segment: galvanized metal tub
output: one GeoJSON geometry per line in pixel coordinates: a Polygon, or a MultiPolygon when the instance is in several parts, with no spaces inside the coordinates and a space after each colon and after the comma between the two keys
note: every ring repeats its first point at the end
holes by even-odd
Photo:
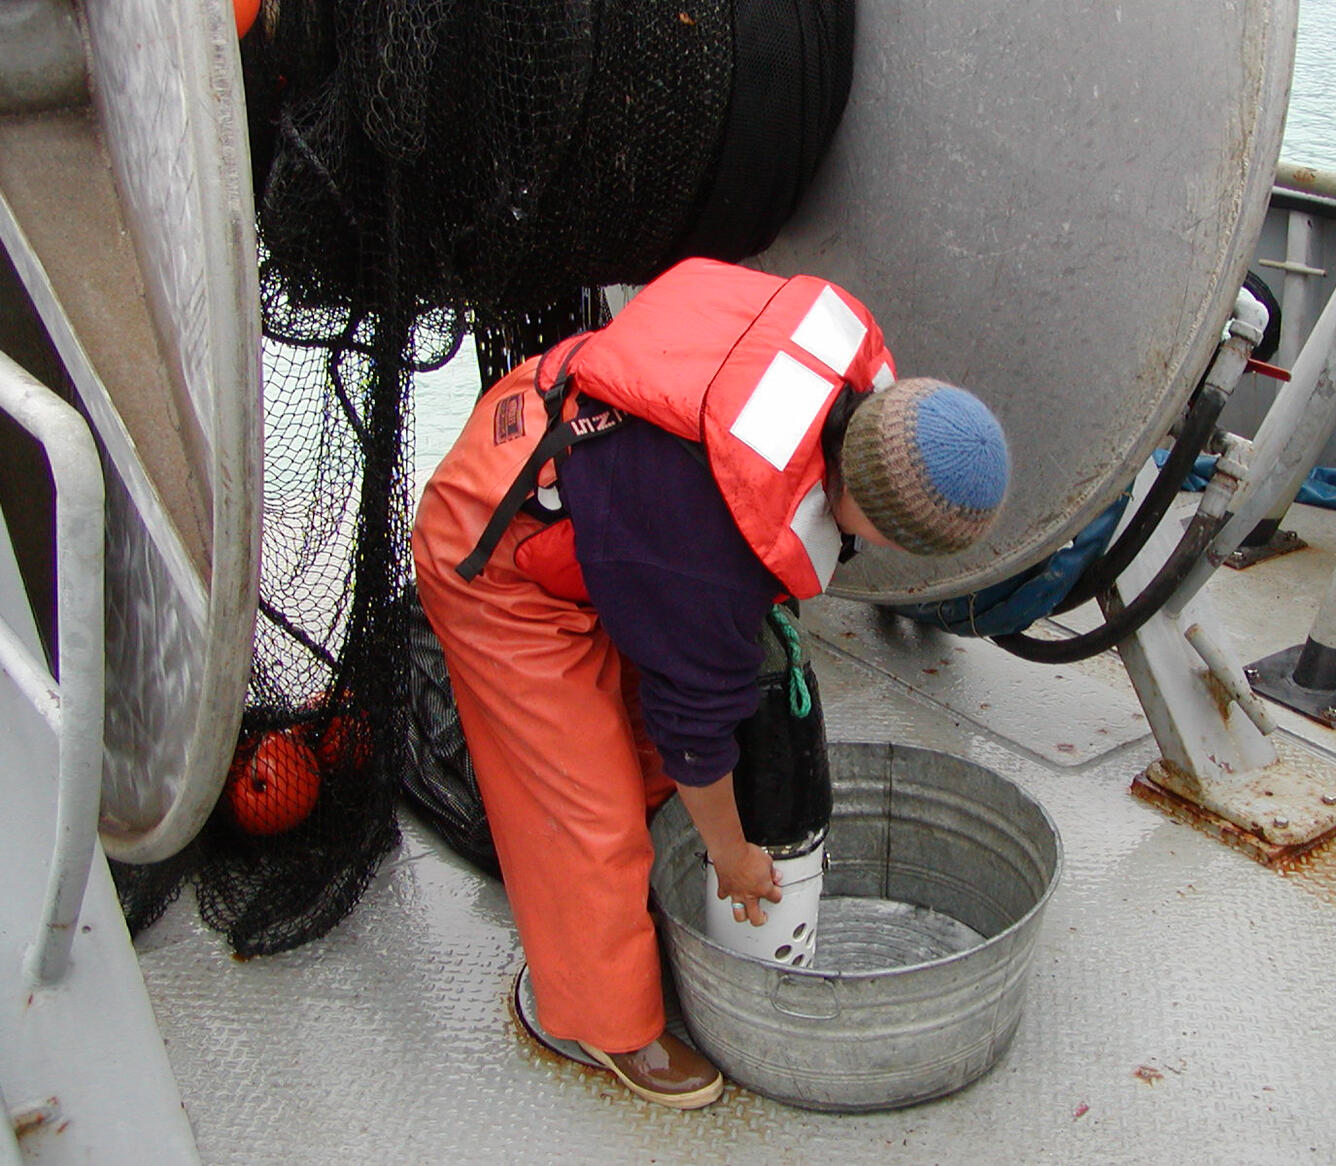
{"type": "Polygon", "coordinates": [[[810,1109],[860,1111],[908,1105],[955,1091],[987,1071],[1007,1048],[1019,1023],[1026,979],[1045,906],[1060,876],[1061,846],[1057,829],[1043,808],[1017,786],[982,766],[940,752],[899,746],[839,743],[830,746],[835,805],[816,954],[812,968],[784,967],[726,950],[706,937],[703,922],[703,848],[680,802],[672,801],[654,819],[656,858],[651,878],[652,893],[687,1028],[694,1042],[733,1080],[771,1098],[810,1109]]]}

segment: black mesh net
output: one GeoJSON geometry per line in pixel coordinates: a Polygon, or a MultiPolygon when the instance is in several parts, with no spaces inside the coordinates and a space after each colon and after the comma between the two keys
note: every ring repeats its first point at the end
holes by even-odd
{"type": "Polygon", "coordinates": [[[252,109],[268,101],[274,108],[257,149],[265,172],[261,218],[270,266],[295,302],[376,301],[388,293],[407,307],[463,306],[485,326],[548,308],[589,285],[648,279],[661,270],[710,166],[729,92],[732,52],[729,3],[702,3],[689,15],[680,3],[622,3],[423,0],[380,4],[295,4],[285,0],[272,41],[250,50],[252,109]],[[396,240],[413,241],[397,255],[393,287],[375,287],[396,240]],[[362,245],[349,247],[350,230],[362,245]]]}
{"type": "Polygon", "coordinates": [[[415,375],[451,360],[466,333],[474,334],[484,385],[566,335],[604,322],[600,285],[645,282],[688,253],[738,260],[770,242],[812,172],[844,104],[851,65],[854,0],[487,0],[268,0],[242,49],[260,236],[267,425],[261,601],[253,673],[238,752],[217,810],[196,844],[168,868],[117,869],[118,884],[142,920],[193,872],[203,916],[243,955],[284,950],[324,933],[350,911],[397,836],[393,806],[406,764],[412,710],[409,660],[412,389],[415,375]]]}

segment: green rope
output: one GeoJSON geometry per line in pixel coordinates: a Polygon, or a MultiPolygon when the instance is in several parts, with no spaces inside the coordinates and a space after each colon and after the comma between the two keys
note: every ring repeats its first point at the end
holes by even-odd
{"type": "Polygon", "coordinates": [[[811,712],[812,704],[811,695],[802,670],[802,657],[801,644],[797,630],[793,625],[786,610],[776,605],[771,612],[771,618],[782,637],[789,662],[789,705],[791,713],[798,718],[806,717],[811,712]]]}

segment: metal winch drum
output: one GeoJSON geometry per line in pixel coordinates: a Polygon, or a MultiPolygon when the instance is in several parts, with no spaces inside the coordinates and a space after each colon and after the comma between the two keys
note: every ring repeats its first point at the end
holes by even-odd
{"type": "Polygon", "coordinates": [[[656,852],[651,887],[686,1026],[694,1042],[731,1080],[774,1099],[814,1110],[863,1111],[908,1105],[955,1091],[986,1072],[1008,1047],[1020,1020],[1024,989],[1043,910],[1059,878],[1062,844],[1046,810],[1017,786],[983,766],[936,751],[887,745],[836,743],[829,747],[835,809],[828,837],[818,942],[810,965],[794,966],[730,950],[706,936],[703,847],[679,801],[673,800],[657,815],[652,828],[656,852]]]}

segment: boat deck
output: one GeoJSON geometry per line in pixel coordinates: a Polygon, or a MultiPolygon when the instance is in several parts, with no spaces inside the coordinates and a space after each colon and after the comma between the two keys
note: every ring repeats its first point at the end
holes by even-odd
{"type": "MultiPolygon", "coordinates": [[[[787,1107],[731,1085],[713,1108],[680,1114],[630,1098],[604,1074],[562,1059],[534,1041],[516,1020],[510,1001],[521,958],[501,886],[467,867],[405,810],[402,843],[351,918],[323,940],[288,954],[240,963],[200,921],[188,896],[138,940],[139,961],[203,1160],[211,1166],[398,1162],[919,1163],[1336,1162],[1336,959],[1336,857],[1319,854],[1283,875],[1132,798],[1128,784],[1158,753],[1116,657],[1059,667],[1027,664],[986,645],[897,623],[872,640],[861,632],[884,618],[868,606],[828,598],[806,605],[832,738],[898,742],[958,753],[1014,779],[1043,803],[1062,832],[1066,865],[1039,938],[1019,1034],[991,1072],[954,1095],[918,1106],[871,1115],[820,1114],[787,1107]]],[[[1285,520],[1311,547],[1244,572],[1218,571],[1210,590],[1245,662],[1304,640],[1336,561],[1336,522],[1328,512],[1297,505],[1285,520]]],[[[1277,708],[1282,735],[1336,777],[1336,734],[1277,708]]]]}

